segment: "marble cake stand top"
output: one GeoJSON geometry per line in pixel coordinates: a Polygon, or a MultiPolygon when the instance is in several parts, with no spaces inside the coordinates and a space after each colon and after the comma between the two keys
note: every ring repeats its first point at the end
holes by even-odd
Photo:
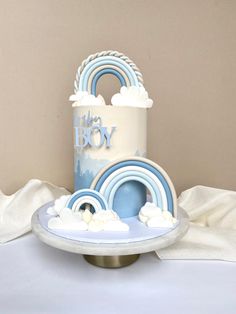
{"type": "Polygon", "coordinates": [[[43,242],[53,247],[73,253],[88,255],[105,256],[128,255],[144,253],[157,250],[168,246],[174,243],[184,236],[188,229],[189,223],[188,217],[186,213],[182,208],[178,208],[178,222],[172,229],[162,228],[148,228],[136,218],[130,218],[124,219],[124,222],[128,223],[130,227],[129,232],[91,232],[87,231],[71,232],[60,230],[51,230],[47,227],[47,223],[51,216],[47,212],[47,208],[53,204],[50,202],[38,209],[34,214],[32,218],[32,229],[36,236],[43,242]]]}

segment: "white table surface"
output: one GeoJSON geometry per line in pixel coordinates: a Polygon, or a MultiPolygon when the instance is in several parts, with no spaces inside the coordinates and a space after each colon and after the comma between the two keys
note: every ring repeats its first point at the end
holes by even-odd
{"type": "Polygon", "coordinates": [[[135,314],[158,313],[218,314],[236,313],[236,263],[216,261],[159,261],[154,253],[143,254],[138,261],[130,266],[119,269],[104,269],[93,266],[87,263],[82,256],[52,248],[42,243],[32,234],[29,234],[16,240],[0,246],[0,314],[17,313],[31,314],[38,313],[56,314],[64,313],[68,314],[107,313],[135,314]]]}

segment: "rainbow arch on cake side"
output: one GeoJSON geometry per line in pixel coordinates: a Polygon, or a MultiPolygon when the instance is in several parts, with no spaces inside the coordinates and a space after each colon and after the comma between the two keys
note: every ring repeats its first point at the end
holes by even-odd
{"type": "Polygon", "coordinates": [[[131,181],[138,181],[147,187],[152,197],[152,202],[163,210],[169,211],[172,215],[176,217],[177,201],[176,193],[173,185],[167,173],[157,164],[145,158],[137,157],[130,158],[121,159],[110,164],[99,172],[91,184],[91,188],[102,194],[107,201],[108,207],[113,209],[114,200],[116,192],[123,183],[131,181]]]}
{"type": "Polygon", "coordinates": [[[81,189],[72,194],[68,201],[66,205],[66,207],[76,212],[80,210],[81,206],[85,204],[88,204],[92,205],[95,211],[96,212],[100,210],[106,210],[108,209],[108,205],[106,200],[103,195],[102,195],[98,192],[94,190],[88,189],[81,189]]]}
{"type": "Polygon", "coordinates": [[[143,80],[142,75],[140,71],[136,65],[128,57],[123,54],[116,51],[104,51],[89,56],[86,60],[83,61],[77,72],[76,77],[74,84],[75,89],[74,90],[75,94],[79,91],[86,91],[91,94],[96,95],[96,91],[97,83],[101,76],[107,74],[111,74],[117,77],[122,87],[123,86],[136,86],[138,87],[143,86],[143,80]]]}

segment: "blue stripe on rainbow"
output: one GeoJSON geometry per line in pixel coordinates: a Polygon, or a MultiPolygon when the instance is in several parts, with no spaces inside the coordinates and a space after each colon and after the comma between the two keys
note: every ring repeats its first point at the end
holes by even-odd
{"type": "MultiPolygon", "coordinates": [[[[120,58],[111,56],[102,56],[104,57],[100,57],[96,58],[88,63],[84,68],[80,76],[79,84],[78,89],[80,91],[92,91],[92,87],[90,82],[89,84],[90,78],[92,75],[93,77],[93,72],[97,70],[100,67],[106,65],[108,69],[110,64],[111,65],[121,69],[126,75],[129,81],[129,85],[132,86],[140,86],[141,84],[138,80],[136,74],[129,64],[124,61],[120,58]]],[[[127,82],[126,85],[128,85],[127,82]]]]}
{"type": "MultiPolygon", "coordinates": [[[[161,208],[163,207],[162,197],[159,189],[156,189],[156,184],[150,178],[148,175],[144,174],[140,171],[124,171],[124,172],[118,175],[109,182],[109,186],[107,187],[105,191],[104,196],[107,200],[109,205],[111,206],[111,194],[114,188],[116,188],[115,192],[123,183],[130,181],[137,181],[143,183],[148,189],[151,193],[154,202],[161,208]]],[[[113,202],[113,197],[112,200],[113,202]]]]}
{"type": "Polygon", "coordinates": [[[66,207],[72,209],[74,204],[76,203],[76,201],[83,197],[88,197],[88,199],[94,200],[99,202],[101,208],[95,208],[95,212],[96,211],[100,209],[108,209],[108,205],[106,200],[105,199],[99,192],[89,189],[81,189],[83,190],[79,190],[72,194],[66,205],[66,207]]]}
{"type": "Polygon", "coordinates": [[[99,70],[93,78],[91,88],[91,94],[96,95],[96,91],[97,83],[100,77],[106,74],[112,74],[118,78],[120,82],[121,86],[125,86],[126,84],[126,82],[123,76],[117,71],[116,70],[107,68],[108,69],[99,70]]]}
{"type": "MultiPolygon", "coordinates": [[[[108,168],[98,179],[95,185],[94,189],[98,191],[100,191],[103,184],[106,179],[115,171],[124,167],[129,166],[136,166],[140,167],[140,173],[142,173],[142,168],[151,171],[160,181],[164,189],[164,192],[167,199],[168,208],[167,208],[174,216],[175,212],[175,204],[174,200],[175,196],[173,191],[170,186],[167,180],[167,177],[170,182],[170,179],[168,178],[166,173],[159,167],[155,167],[151,164],[148,163],[148,160],[144,161],[143,160],[145,159],[139,160],[134,160],[130,159],[128,160],[122,161],[108,168]]],[[[156,186],[156,194],[159,193],[157,192],[158,188],[156,186]]],[[[149,180],[146,180],[146,183],[150,183],[149,180]]],[[[138,173],[137,171],[136,177],[138,178],[138,173]]],[[[157,207],[159,203],[157,202],[157,207]]],[[[106,197],[107,199],[107,194],[106,197]]],[[[109,199],[109,194],[108,197],[109,199]]]]}

